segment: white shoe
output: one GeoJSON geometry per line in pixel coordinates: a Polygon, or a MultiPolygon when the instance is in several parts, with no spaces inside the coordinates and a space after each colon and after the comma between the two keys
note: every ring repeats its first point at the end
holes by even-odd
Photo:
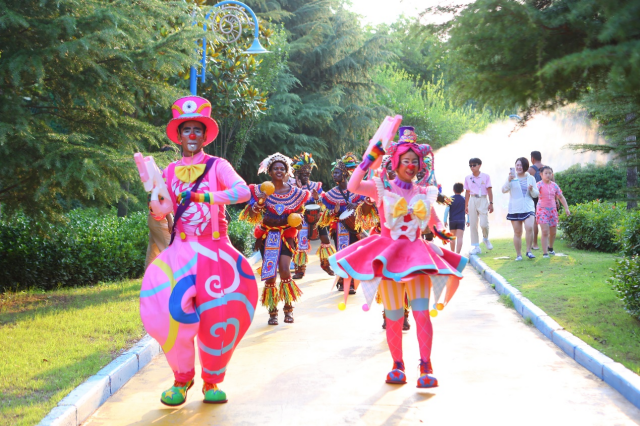
{"type": "Polygon", "coordinates": [[[515,261],[520,261],[522,260],[522,256],[517,256],[515,259],[515,261]]]}
{"type": "Polygon", "coordinates": [[[483,242],[488,250],[492,250],[493,249],[493,245],[491,243],[488,238],[484,238],[483,241],[483,242]]]}
{"type": "Polygon", "coordinates": [[[480,246],[473,246],[469,253],[471,255],[477,255],[482,253],[480,246]]]}

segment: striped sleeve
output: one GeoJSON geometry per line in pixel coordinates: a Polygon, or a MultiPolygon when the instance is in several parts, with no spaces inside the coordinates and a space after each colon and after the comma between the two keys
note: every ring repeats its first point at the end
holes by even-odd
{"type": "Polygon", "coordinates": [[[246,183],[233,168],[228,161],[221,159],[217,159],[216,176],[219,187],[223,190],[212,192],[214,202],[217,204],[235,204],[245,202],[249,200],[251,194],[248,186],[246,183]]]}

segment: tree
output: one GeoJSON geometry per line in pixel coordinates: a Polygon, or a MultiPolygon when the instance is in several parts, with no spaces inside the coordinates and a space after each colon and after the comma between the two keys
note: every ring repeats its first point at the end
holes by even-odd
{"type": "Polygon", "coordinates": [[[4,159],[0,172],[0,202],[6,215],[22,209],[27,215],[55,217],[60,208],[60,200],[80,199],[95,203],[112,203],[125,193],[120,184],[132,180],[136,173],[131,159],[132,153],[165,142],[164,126],[153,126],[154,119],[166,124],[170,104],[179,96],[187,94],[172,85],[172,79],[195,62],[194,41],[200,31],[192,26],[188,8],[183,2],[113,0],[0,0],[0,17],[2,60],[0,67],[0,156],[4,159]]]}
{"type": "MultiPolygon", "coordinates": [[[[608,137],[614,143],[604,149],[620,153],[618,142],[631,134],[634,119],[625,119],[638,114],[640,99],[640,33],[636,22],[640,5],[640,0],[625,1],[617,0],[604,2],[596,0],[527,0],[523,2],[508,0],[479,0],[474,3],[458,7],[431,8],[427,12],[455,12],[455,18],[441,25],[427,27],[442,39],[441,48],[448,53],[449,65],[459,77],[451,84],[460,102],[472,98],[489,105],[506,108],[516,106],[524,111],[522,125],[537,111],[551,110],[571,102],[579,101],[590,95],[592,99],[617,99],[622,102],[608,112],[617,114],[615,118],[608,113],[594,114],[601,117],[607,116],[606,122],[619,124],[608,128],[608,137]]],[[[626,165],[637,167],[640,160],[638,143],[626,139],[626,165]]]]}

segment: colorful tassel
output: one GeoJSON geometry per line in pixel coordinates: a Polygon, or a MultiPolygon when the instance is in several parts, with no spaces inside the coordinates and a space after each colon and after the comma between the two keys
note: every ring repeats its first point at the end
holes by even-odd
{"type": "Polygon", "coordinates": [[[286,304],[290,304],[293,302],[297,302],[302,294],[301,290],[291,278],[287,279],[283,279],[280,284],[280,300],[286,304]]]}
{"type": "Polygon", "coordinates": [[[316,254],[318,255],[321,261],[324,260],[328,260],[328,258],[332,255],[336,253],[336,249],[330,244],[321,244],[316,254]]]}
{"type": "Polygon", "coordinates": [[[306,265],[308,262],[308,256],[306,251],[296,251],[294,254],[292,259],[295,265],[300,266],[306,265]]]}
{"type": "Polygon", "coordinates": [[[434,235],[441,239],[444,242],[449,242],[456,239],[456,237],[451,233],[445,230],[439,232],[435,226],[433,228],[434,235]]]}
{"type": "Polygon", "coordinates": [[[253,225],[257,225],[261,223],[263,218],[262,212],[254,215],[256,216],[252,216],[252,209],[250,205],[247,205],[242,211],[239,216],[238,219],[244,221],[253,225]]]}
{"type": "Polygon", "coordinates": [[[266,283],[261,296],[261,302],[262,306],[266,307],[270,310],[273,310],[277,308],[277,304],[280,299],[281,298],[275,283],[266,283]]]}
{"type": "Polygon", "coordinates": [[[364,203],[361,203],[357,208],[355,212],[356,222],[356,226],[355,224],[356,231],[367,230],[379,226],[380,222],[379,216],[373,207],[371,209],[369,214],[364,214],[363,209],[364,203]]]}

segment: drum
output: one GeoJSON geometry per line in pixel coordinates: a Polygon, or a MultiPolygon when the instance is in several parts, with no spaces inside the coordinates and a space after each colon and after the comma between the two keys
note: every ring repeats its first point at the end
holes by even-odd
{"type": "Polygon", "coordinates": [[[305,206],[305,211],[304,215],[305,217],[305,221],[309,224],[313,225],[317,223],[320,219],[321,209],[320,205],[316,204],[309,204],[305,206]]]}
{"type": "Polygon", "coordinates": [[[355,210],[347,209],[339,216],[339,220],[349,229],[353,231],[355,231],[356,223],[355,210]]]}

